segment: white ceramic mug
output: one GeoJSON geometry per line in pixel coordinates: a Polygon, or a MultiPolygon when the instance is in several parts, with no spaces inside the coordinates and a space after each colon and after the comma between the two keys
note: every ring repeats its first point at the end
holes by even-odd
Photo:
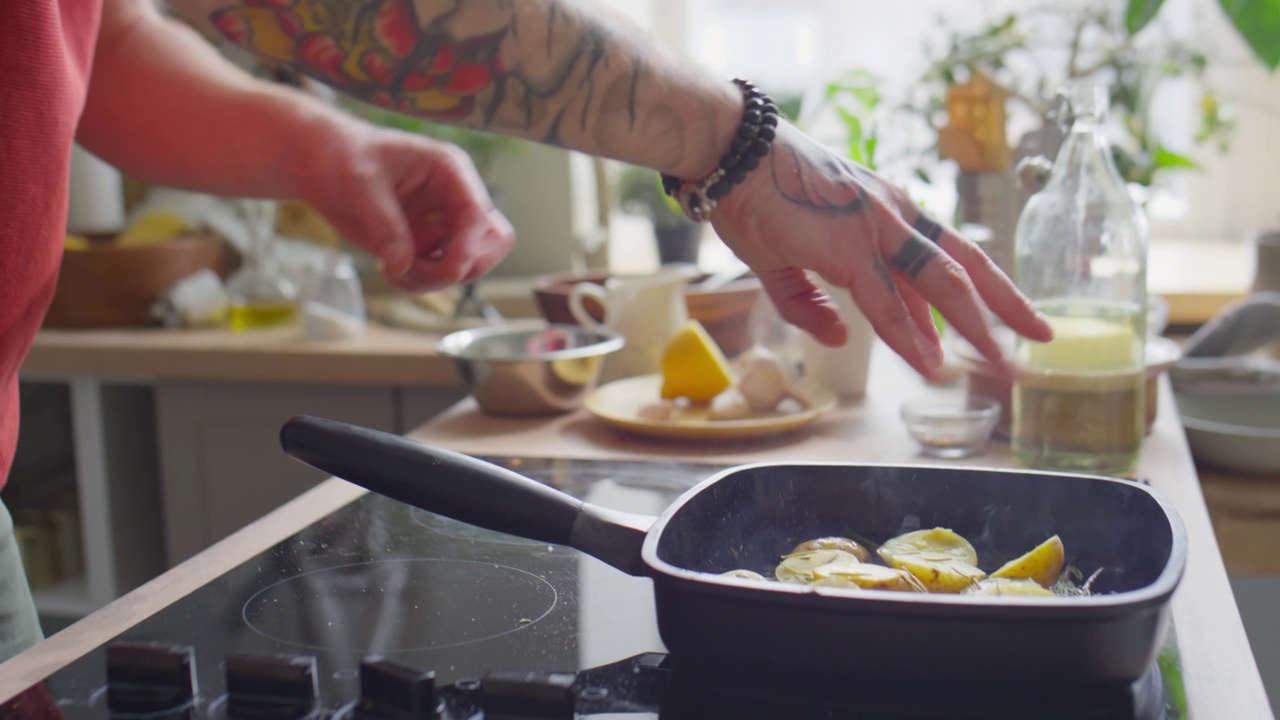
{"type": "Polygon", "coordinates": [[[580,282],[571,288],[568,300],[570,312],[581,325],[598,329],[608,329],[623,335],[627,345],[606,358],[600,381],[605,382],[621,378],[660,372],[662,355],[669,340],[689,319],[684,291],[689,281],[698,274],[697,269],[689,264],[666,264],[656,272],[646,275],[609,277],[603,286],[590,282],[580,282]],[[584,301],[589,296],[604,308],[604,323],[597,321],[585,308],[584,301]]]}
{"type": "Polygon", "coordinates": [[[870,362],[871,351],[876,339],[872,326],[855,303],[848,289],[833,286],[821,279],[814,277],[819,285],[831,296],[848,328],[847,342],[839,348],[828,347],[820,343],[807,333],[802,333],[805,359],[805,377],[824,386],[840,397],[860,397],[865,394],[870,362]]]}

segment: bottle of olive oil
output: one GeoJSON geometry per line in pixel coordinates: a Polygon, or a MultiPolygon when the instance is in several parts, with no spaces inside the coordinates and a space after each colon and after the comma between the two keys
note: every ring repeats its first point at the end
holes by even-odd
{"type": "Polygon", "coordinates": [[[297,302],[284,300],[278,301],[249,300],[242,303],[233,302],[228,311],[228,326],[234,330],[243,330],[290,323],[297,317],[297,302]]]}
{"type": "Polygon", "coordinates": [[[249,229],[251,244],[244,254],[241,266],[228,281],[227,288],[230,299],[227,324],[234,330],[243,330],[283,324],[293,322],[297,316],[298,292],[293,282],[283,273],[275,253],[274,237],[275,205],[273,201],[253,200],[242,200],[241,208],[249,229]]]}
{"type": "Polygon", "coordinates": [[[1015,354],[1016,377],[1013,390],[1011,445],[1016,461],[1030,468],[1130,476],[1135,471],[1144,433],[1144,406],[1147,227],[1145,213],[1131,198],[1113,162],[1104,127],[1108,96],[1105,83],[1086,78],[1071,81],[1063,91],[1070,128],[1055,162],[1047,186],[1029,200],[1019,220],[1015,238],[1015,281],[1054,327],[1055,337],[1049,344],[1020,339],[1015,354]]]}

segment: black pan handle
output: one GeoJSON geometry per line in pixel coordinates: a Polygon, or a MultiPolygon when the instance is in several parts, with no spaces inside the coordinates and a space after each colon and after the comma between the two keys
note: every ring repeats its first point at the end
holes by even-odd
{"type": "Polygon", "coordinates": [[[574,547],[631,574],[644,574],[639,550],[654,517],[634,515],[592,505],[510,470],[476,458],[376,430],[322,418],[301,415],[286,422],[280,432],[281,447],[290,456],[323,471],[393,499],[482,528],[544,542],[574,547]]]}

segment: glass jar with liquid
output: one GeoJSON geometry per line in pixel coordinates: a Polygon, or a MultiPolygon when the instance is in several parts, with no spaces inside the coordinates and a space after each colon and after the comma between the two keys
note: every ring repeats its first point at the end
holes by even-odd
{"type": "Polygon", "coordinates": [[[294,283],[285,274],[275,254],[275,230],[276,206],[273,201],[257,200],[245,200],[240,202],[249,236],[249,245],[244,253],[241,267],[227,280],[227,292],[229,297],[228,324],[234,331],[285,324],[294,321],[297,315],[298,291],[294,283]]]}
{"type": "Polygon", "coordinates": [[[1017,462],[1029,468],[1126,476],[1134,473],[1144,433],[1146,276],[1148,227],[1144,211],[1132,200],[1114,164],[1104,127],[1107,105],[1107,85],[1094,79],[1071,80],[1062,93],[1070,128],[1043,190],[1030,198],[1020,218],[1015,237],[1015,282],[1050,321],[1056,337],[1046,344],[1020,339],[1015,352],[1016,377],[1012,395],[1011,449],[1017,462]]]}

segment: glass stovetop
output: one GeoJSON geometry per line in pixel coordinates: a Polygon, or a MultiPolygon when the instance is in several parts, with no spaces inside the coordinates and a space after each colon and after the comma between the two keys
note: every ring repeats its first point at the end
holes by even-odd
{"type": "MultiPolygon", "coordinates": [[[[481,530],[370,494],[306,528],[122,634],[117,641],[166,643],[194,648],[200,698],[194,717],[222,717],[224,659],[234,653],[314,656],[322,701],[332,711],[358,697],[360,660],[374,654],[436,673],[437,687],[466,684],[494,670],[569,672],[606,666],[602,683],[654,669],[653,678],[669,676],[657,627],[649,580],[630,577],[577,551],[481,530]]],[[[685,490],[717,471],[712,466],[662,462],[626,463],[594,460],[490,459],[596,504],[637,513],[657,514],[685,490]]],[[[1162,711],[1171,686],[1154,667],[1132,698],[1114,698],[1058,715],[1061,704],[1050,699],[1034,713],[986,704],[969,715],[954,708],[902,709],[871,714],[825,709],[799,713],[794,698],[785,702],[786,711],[765,711],[760,717],[962,717],[1183,718],[1183,714],[1162,711]]],[[[105,718],[105,648],[99,648],[46,680],[46,689],[66,718],[105,718]]],[[[664,707],[662,697],[637,697],[629,704],[602,702],[580,704],[579,710],[627,710],[629,718],[702,716],[664,707]]],[[[774,694],[765,678],[752,678],[749,692],[731,693],[759,711],[774,694]]],[[[1165,651],[1165,679],[1178,672],[1172,643],[1165,651]]]]}

